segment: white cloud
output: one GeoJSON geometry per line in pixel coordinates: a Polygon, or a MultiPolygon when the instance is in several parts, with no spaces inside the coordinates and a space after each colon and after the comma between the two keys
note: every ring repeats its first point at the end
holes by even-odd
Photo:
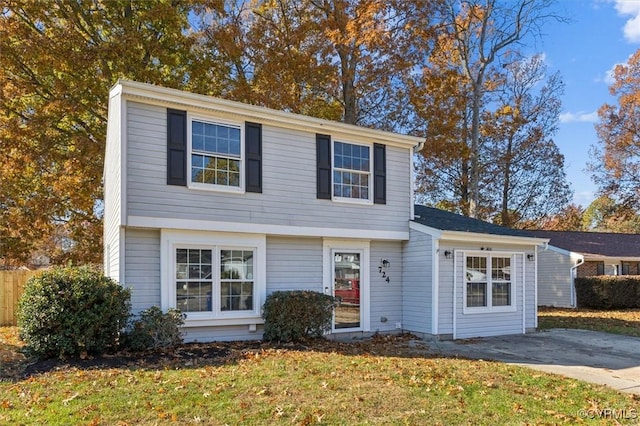
{"type": "Polygon", "coordinates": [[[576,113],[567,112],[560,114],[559,119],[561,123],[571,123],[578,122],[593,123],[597,122],[598,118],[597,111],[589,112],[585,112],[581,111],[576,113]]]}
{"type": "Polygon", "coordinates": [[[625,39],[630,42],[640,42],[640,3],[636,0],[615,0],[615,7],[620,15],[629,17],[624,26],[623,31],[625,39]]]}
{"type": "MultiPolygon", "coordinates": [[[[582,190],[584,191],[578,191],[574,192],[573,201],[576,204],[581,206],[585,208],[589,206],[594,200],[596,196],[594,191],[582,190]]],[[[588,185],[591,186],[593,185],[588,185]]]]}
{"type": "Polygon", "coordinates": [[[612,85],[615,81],[614,76],[615,68],[619,65],[626,65],[626,63],[615,63],[610,69],[605,72],[605,76],[603,80],[607,85],[612,85]]]}

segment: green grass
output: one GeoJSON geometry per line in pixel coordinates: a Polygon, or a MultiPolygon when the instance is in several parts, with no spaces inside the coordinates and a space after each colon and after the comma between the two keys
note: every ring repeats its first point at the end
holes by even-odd
{"type": "Polygon", "coordinates": [[[563,328],[592,330],[632,336],[640,337],[640,309],[607,311],[601,310],[577,309],[549,308],[540,308],[538,313],[539,329],[563,328]]]}
{"type": "MultiPolygon", "coordinates": [[[[438,357],[416,350],[406,338],[378,338],[371,342],[351,344],[318,341],[307,347],[283,347],[229,344],[224,358],[186,359],[177,356],[154,364],[133,363],[125,367],[85,369],[65,366],[28,377],[0,382],[0,424],[221,424],[488,424],[610,424],[611,420],[594,415],[598,409],[626,410],[626,419],[617,419],[623,423],[634,423],[632,410],[640,408],[637,397],[616,392],[607,388],[505,364],[438,357]],[[589,410],[585,417],[580,410],[589,410]]],[[[189,353],[187,345],[181,353],[189,353]]]]}

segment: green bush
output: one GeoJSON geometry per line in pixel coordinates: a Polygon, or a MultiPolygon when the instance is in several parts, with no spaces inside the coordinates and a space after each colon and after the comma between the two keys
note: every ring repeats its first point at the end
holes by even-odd
{"type": "Polygon", "coordinates": [[[325,332],[330,330],[335,301],[333,297],[313,291],[277,291],[268,296],[263,307],[264,328],[263,339],[269,341],[277,341],[286,342],[297,341],[312,337],[321,337],[325,332]]]}
{"type": "Polygon", "coordinates": [[[117,348],[119,333],[126,323],[129,316],[130,302],[130,290],[126,289],[94,268],[84,267],[60,267],[45,271],[33,277],[26,283],[23,295],[20,300],[17,315],[20,335],[28,350],[34,354],[43,357],[57,356],[61,357],[90,353],[100,354],[117,348]]]}
{"type": "Polygon", "coordinates": [[[180,328],[184,323],[186,316],[179,310],[171,308],[164,314],[158,306],[153,306],[141,312],[138,319],[133,321],[124,336],[122,346],[134,351],[154,350],[170,348],[181,344],[183,341],[180,328]]]}
{"type": "Polygon", "coordinates": [[[595,276],[591,277],[576,278],[575,283],[577,302],[578,307],[582,308],[605,309],[623,309],[640,308],[640,276],[595,276]]]}

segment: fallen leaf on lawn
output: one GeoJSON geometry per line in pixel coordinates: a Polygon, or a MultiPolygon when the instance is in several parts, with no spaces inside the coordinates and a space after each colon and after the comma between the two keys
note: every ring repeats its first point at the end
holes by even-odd
{"type": "Polygon", "coordinates": [[[69,404],[69,402],[77,398],[80,394],[77,392],[68,398],[63,400],[62,402],[65,406],[69,404]]]}

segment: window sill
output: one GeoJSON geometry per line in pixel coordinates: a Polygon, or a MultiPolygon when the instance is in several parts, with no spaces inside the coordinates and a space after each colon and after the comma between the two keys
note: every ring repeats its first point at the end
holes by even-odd
{"type": "Polygon", "coordinates": [[[351,204],[354,205],[369,206],[374,204],[372,200],[355,199],[340,197],[334,197],[333,196],[332,201],[339,203],[351,204]]]}
{"type": "Polygon", "coordinates": [[[516,307],[512,306],[506,306],[504,307],[493,307],[471,308],[463,308],[463,314],[467,315],[468,314],[482,314],[505,313],[510,313],[517,312],[516,307]]]}
{"type": "Polygon", "coordinates": [[[210,184],[195,183],[189,182],[187,188],[193,190],[210,192],[214,192],[236,194],[244,194],[245,192],[244,188],[240,187],[230,187],[218,185],[210,184]]]}
{"type": "Polygon", "coordinates": [[[262,324],[265,323],[261,316],[257,316],[251,315],[239,317],[199,317],[193,318],[193,314],[190,316],[187,312],[187,316],[184,322],[184,327],[222,326],[262,324]]]}

